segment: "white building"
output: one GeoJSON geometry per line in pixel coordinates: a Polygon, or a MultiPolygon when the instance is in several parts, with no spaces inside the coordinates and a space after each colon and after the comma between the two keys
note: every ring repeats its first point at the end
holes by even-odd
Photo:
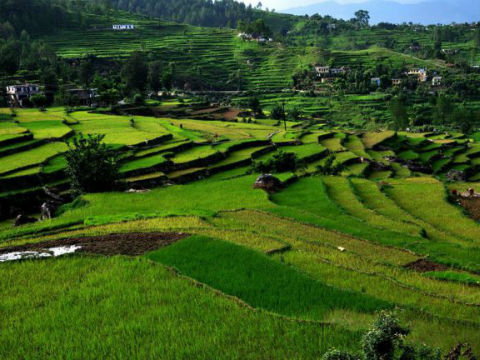
{"type": "Polygon", "coordinates": [[[127,30],[133,30],[135,29],[135,25],[131,24],[116,24],[111,26],[113,30],[118,30],[122,31],[127,30]]]}
{"type": "Polygon", "coordinates": [[[330,74],[330,67],[328,66],[322,66],[318,65],[314,67],[317,74],[321,75],[330,74]]]}
{"type": "Polygon", "coordinates": [[[400,86],[402,83],[402,79],[398,78],[392,78],[391,81],[392,81],[392,85],[395,86],[400,86]]]}
{"type": "Polygon", "coordinates": [[[331,70],[331,74],[338,75],[346,74],[347,72],[347,68],[342,66],[343,67],[337,68],[332,68],[331,70]]]}
{"type": "Polygon", "coordinates": [[[382,86],[381,85],[381,79],[378,77],[373,77],[375,78],[371,78],[370,82],[372,83],[370,84],[378,87],[382,86]]]}
{"type": "Polygon", "coordinates": [[[427,71],[427,70],[423,68],[418,68],[420,69],[414,69],[410,70],[407,74],[409,75],[416,76],[420,82],[426,82],[428,78],[427,71]]]}
{"type": "Polygon", "coordinates": [[[23,106],[26,99],[30,99],[30,97],[36,94],[40,93],[40,89],[39,85],[33,84],[26,84],[24,85],[11,85],[6,87],[7,95],[12,105],[17,106],[23,106]]]}
{"type": "Polygon", "coordinates": [[[432,78],[432,86],[441,86],[442,84],[442,80],[444,79],[440,76],[436,76],[432,78]]]}

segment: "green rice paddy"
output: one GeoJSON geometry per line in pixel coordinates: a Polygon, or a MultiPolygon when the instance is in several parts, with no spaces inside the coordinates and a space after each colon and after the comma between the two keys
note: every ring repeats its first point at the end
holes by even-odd
{"type": "MultiPolygon", "coordinates": [[[[0,345],[1,358],[17,358],[27,354],[59,358],[140,357],[152,354],[169,358],[258,358],[259,352],[269,358],[318,358],[331,347],[357,350],[360,338],[380,309],[398,308],[399,318],[413,329],[406,341],[412,344],[427,344],[446,352],[459,342],[479,343],[480,324],[479,249],[480,225],[462,209],[447,200],[446,172],[458,166],[466,166],[469,179],[478,176],[475,153],[477,143],[445,142],[441,139],[428,140],[419,134],[330,129],[319,123],[289,123],[288,131],[282,133],[284,125],[268,119],[254,123],[158,118],[136,116],[132,127],[130,117],[80,111],[69,114],[73,125],[63,124],[64,110],[55,108],[46,111],[18,110],[19,123],[2,122],[1,132],[12,135],[29,134],[32,148],[22,139],[3,156],[0,149],[0,206],[7,206],[21,197],[36,196],[45,184],[66,184],[63,134],[103,133],[108,144],[116,146],[124,155],[120,167],[126,183],[156,184],[143,193],[113,192],[83,195],[53,219],[13,228],[7,215],[0,223],[0,248],[69,237],[139,232],[182,232],[192,236],[141,257],[73,255],[62,258],[0,263],[0,307],[6,313],[0,345]],[[268,158],[280,150],[294,153],[306,162],[306,169],[275,175],[286,183],[284,189],[272,195],[252,187],[258,175],[249,168],[253,160],[268,158]],[[433,166],[434,176],[409,170],[405,164],[389,161],[386,155],[433,166]],[[324,164],[329,153],[343,168],[337,176],[316,174],[317,166],[324,164]],[[424,271],[410,264],[421,260],[433,263],[440,268],[424,271]],[[377,162],[387,165],[388,169],[375,168],[377,162]],[[281,134],[269,143],[269,134],[281,134]],[[32,341],[20,340],[29,335],[32,341]]],[[[456,183],[448,185],[463,191],[477,183],[456,183]]]]}

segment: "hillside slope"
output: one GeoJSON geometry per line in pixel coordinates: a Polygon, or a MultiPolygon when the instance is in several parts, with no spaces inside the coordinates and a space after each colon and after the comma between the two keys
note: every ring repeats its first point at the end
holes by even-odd
{"type": "MultiPolygon", "coordinates": [[[[121,59],[136,51],[147,51],[151,59],[160,60],[164,67],[170,66],[176,79],[190,88],[201,90],[280,90],[292,86],[292,75],[322,60],[321,54],[322,50],[314,44],[297,44],[285,45],[279,42],[260,44],[254,41],[245,41],[238,38],[235,30],[215,28],[198,27],[155,20],[123,12],[115,12],[115,17],[89,14],[89,27],[74,26],[40,38],[53,47],[59,56],[70,59],[81,58],[88,54],[107,59],[121,59]],[[131,23],[135,25],[135,31],[114,31],[111,27],[113,23],[131,23]]],[[[338,66],[365,67],[374,67],[380,63],[386,63],[402,65],[420,65],[438,68],[442,62],[419,59],[413,56],[400,54],[377,46],[367,50],[341,50],[342,36],[333,38],[332,45],[332,56],[338,66]]]]}

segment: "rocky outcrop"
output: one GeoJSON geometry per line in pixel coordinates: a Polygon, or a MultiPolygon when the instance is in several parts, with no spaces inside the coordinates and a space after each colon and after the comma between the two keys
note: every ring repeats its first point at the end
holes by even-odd
{"type": "Polygon", "coordinates": [[[283,184],[281,180],[271,174],[261,174],[256,180],[253,186],[254,189],[261,189],[269,193],[272,193],[281,190],[283,186],[283,184]]]}
{"type": "Polygon", "coordinates": [[[21,214],[19,214],[15,219],[13,227],[18,227],[23,225],[37,222],[37,219],[21,214]]]}

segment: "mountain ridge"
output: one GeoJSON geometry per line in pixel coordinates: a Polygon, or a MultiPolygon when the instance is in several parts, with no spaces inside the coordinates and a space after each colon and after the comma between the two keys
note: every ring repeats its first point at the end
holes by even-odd
{"type": "Polygon", "coordinates": [[[295,15],[312,15],[316,13],[322,15],[328,15],[338,18],[349,19],[354,16],[354,12],[360,9],[369,10],[372,24],[383,22],[398,23],[409,22],[418,23],[426,25],[439,23],[443,24],[471,22],[480,22],[480,3],[464,0],[453,1],[451,0],[444,0],[436,1],[430,0],[417,3],[404,4],[389,0],[369,0],[360,3],[342,4],[335,1],[330,1],[299,7],[292,8],[282,11],[295,15]]]}

